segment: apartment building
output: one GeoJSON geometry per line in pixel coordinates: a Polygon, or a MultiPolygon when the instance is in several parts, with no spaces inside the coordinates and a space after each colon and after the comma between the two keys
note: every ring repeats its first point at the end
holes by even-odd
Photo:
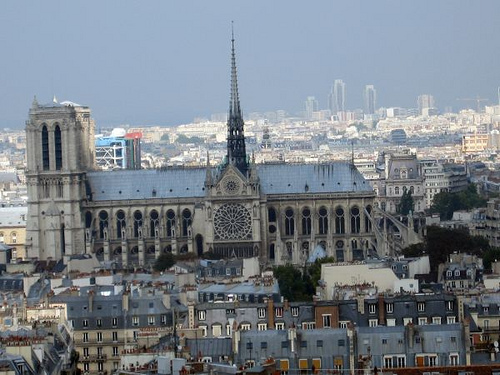
{"type": "Polygon", "coordinates": [[[160,338],[172,332],[173,315],[170,303],[170,294],[159,295],[155,292],[145,289],[140,293],[134,293],[127,289],[123,293],[115,295],[106,288],[85,288],[80,288],[79,293],[54,297],[56,301],[66,303],[68,325],[73,329],[73,335],[74,349],[79,352],[81,367],[85,374],[99,374],[110,373],[120,368],[120,357],[124,352],[136,350],[144,347],[148,348],[159,343],[160,338]]]}
{"type": "Polygon", "coordinates": [[[261,358],[271,357],[275,358],[281,373],[342,373],[347,372],[352,373],[356,370],[372,372],[375,367],[385,373],[409,367],[418,367],[422,370],[439,366],[470,365],[470,345],[467,339],[467,327],[460,324],[452,324],[444,326],[415,326],[411,324],[406,326],[384,327],[360,327],[350,326],[346,328],[305,330],[293,328],[275,333],[254,331],[242,332],[235,343],[235,362],[252,366],[261,358]]]}
{"type": "Polygon", "coordinates": [[[294,327],[302,329],[332,328],[346,328],[350,325],[361,327],[394,326],[405,326],[411,323],[419,326],[455,324],[464,318],[463,305],[455,296],[448,294],[375,294],[352,296],[348,299],[297,303],[279,302],[269,299],[263,303],[228,302],[224,303],[202,303],[189,310],[188,318],[192,326],[202,329],[202,337],[214,338],[231,337],[235,331],[249,331],[286,330],[294,327]]]}
{"type": "Polygon", "coordinates": [[[445,164],[435,160],[421,160],[420,163],[425,182],[425,208],[427,209],[431,207],[435,195],[441,192],[446,192],[455,193],[466,189],[468,184],[468,179],[465,165],[445,164]]]}

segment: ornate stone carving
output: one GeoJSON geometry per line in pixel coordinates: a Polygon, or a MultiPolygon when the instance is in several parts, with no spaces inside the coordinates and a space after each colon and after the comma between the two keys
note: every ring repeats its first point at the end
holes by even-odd
{"type": "Polygon", "coordinates": [[[251,225],[252,221],[250,211],[241,204],[226,204],[222,206],[215,212],[214,219],[215,238],[221,240],[240,240],[251,239],[252,233],[252,229],[251,225]]]}

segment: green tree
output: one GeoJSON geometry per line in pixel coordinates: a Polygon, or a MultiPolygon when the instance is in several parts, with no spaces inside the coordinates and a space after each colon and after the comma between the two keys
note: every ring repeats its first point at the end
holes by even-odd
{"type": "Polygon", "coordinates": [[[484,253],[483,260],[483,264],[485,269],[491,269],[491,266],[494,261],[496,261],[500,260],[500,248],[490,248],[484,253]]]}
{"type": "Polygon", "coordinates": [[[471,236],[466,229],[450,229],[437,226],[428,226],[427,233],[424,244],[413,245],[403,249],[402,253],[406,256],[418,256],[428,254],[431,267],[431,271],[437,271],[439,264],[446,262],[450,254],[456,252],[467,253],[482,257],[490,248],[487,239],[479,236],[471,236]]]}
{"type": "Polygon", "coordinates": [[[454,212],[459,209],[460,205],[458,195],[454,194],[451,194],[447,192],[440,192],[434,196],[433,201],[431,208],[431,212],[439,213],[442,220],[450,220],[452,217],[454,212]]]}
{"type": "Polygon", "coordinates": [[[176,142],[182,144],[190,144],[188,143],[198,144],[203,143],[203,139],[200,138],[195,136],[191,137],[189,137],[183,134],[179,134],[177,137],[176,142]]]}
{"type": "Polygon", "coordinates": [[[166,133],[162,135],[160,140],[164,142],[168,142],[167,143],[169,142],[169,138],[170,138],[168,133],[166,133]]]}
{"type": "Polygon", "coordinates": [[[452,217],[454,212],[460,210],[468,210],[479,207],[485,207],[486,203],[486,199],[483,198],[478,194],[476,184],[470,183],[465,190],[457,193],[441,192],[435,195],[433,201],[431,208],[431,212],[439,213],[442,220],[450,220],[452,217]]]}
{"type": "Polygon", "coordinates": [[[400,214],[404,215],[408,215],[410,211],[414,211],[414,203],[411,191],[407,190],[404,190],[397,210],[400,214]]]}
{"type": "Polygon", "coordinates": [[[176,263],[174,257],[172,253],[166,252],[168,253],[162,253],[157,259],[153,266],[153,269],[158,272],[162,272],[170,268],[176,263]]]}
{"type": "Polygon", "coordinates": [[[281,295],[288,300],[292,302],[297,301],[310,301],[312,297],[310,290],[310,285],[308,285],[308,281],[309,277],[302,274],[301,271],[292,265],[281,265],[283,266],[278,266],[273,269],[274,275],[278,281],[281,295]]]}
{"type": "Polygon", "coordinates": [[[479,195],[477,191],[477,186],[471,182],[464,191],[459,192],[458,194],[462,207],[464,207],[460,209],[469,209],[486,206],[486,200],[479,195]]]}

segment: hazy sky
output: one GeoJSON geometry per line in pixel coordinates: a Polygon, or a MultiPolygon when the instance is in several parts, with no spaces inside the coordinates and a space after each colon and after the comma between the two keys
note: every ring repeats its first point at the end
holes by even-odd
{"type": "Polygon", "coordinates": [[[278,0],[198,0],[129,1],[125,0],[6,1],[0,3],[0,127],[23,127],[34,95],[42,102],[50,102],[54,93],[59,100],[69,100],[90,106],[97,123],[102,126],[122,124],[153,124],[168,125],[189,122],[195,117],[227,111],[230,85],[230,39],[231,19],[235,26],[240,95],[244,112],[284,109],[293,113],[300,111],[306,96],[316,96],[322,109],[327,107],[326,99],[334,79],[344,79],[347,87],[347,108],[362,107],[362,89],[365,84],[374,84],[377,90],[379,106],[416,107],[416,96],[425,93],[434,94],[437,107],[466,105],[455,99],[481,96],[497,102],[497,89],[500,84],[500,0],[467,1],[463,0],[437,1],[320,0],[308,1],[278,0]]]}

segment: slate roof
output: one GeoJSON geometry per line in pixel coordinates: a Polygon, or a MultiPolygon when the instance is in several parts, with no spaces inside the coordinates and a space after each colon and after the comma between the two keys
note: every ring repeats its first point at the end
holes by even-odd
{"type": "Polygon", "coordinates": [[[368,182],[364,178],[358,170],[349,163],[345,162],[334,162],[329,164],[267,164],[257,165],[257,171],[260,179],[261,191],[266,195],[279,194],[322,193],[357,192],[372,192],[373,190],[368,182]]]}
{"type": "MultiPolygon", "coordinates": [[[[87,173],[89,190],[93,201],[146,199],[157,198],[163,199],[170,198],[200,198],[205,196],[205,188],[206,168],[168,168],[152,170],[128,170],[96,171],[87,173]]],[[[347,162],[335,162],[328,164],[263,164],[256,167],[260,182],[262,192],[269,195],[276,194],[288,194],[358,192],[372,192],[372,188],[357,169],[347,162]]]]}
{"type": "Polygon", "coordinates": [[[186,339],[186,346],[189,346],[191,357],[196,357],[200,354],[204,357],[210,357],[217,358],[220,356],[229,355],[232,351],[231,343],[233,339],[229,338],[200,338],[196,339],[186,339]]]}
{"type": "Polygon", "coordinates": [[[227,296],[229,294],[238,295],[247,294],[253,296],[258,296],[261,300],[264,296],[268,296],[272,295],[274,300],[279,300],[279,286],[277,282],[272,285],[267,286],[262,283],[256,286],[253,282],[245,282],[230,284],[203,284],[199,286],[198,293],[200,301],[202,300],[202,295],[209,295],[213,294],[215,299],[219,295],[227,296]]]}
{"type": "Polygon", "coordinates": [[[0,277],[0,291],[23,291],[23,280],[22,275],[13,277],[6,275],[7,276],[0,277]]]}
{"type": "MultiPolygon", "coordinates": [[[[99,327],[103,329],[107,329],[112,327],[112,318],[116,318],[118,327],[123,326],[126,318],[128,327],[132,327],[132,317],[135,316],[139,319],[137,326],[144,327],[149,325],[148,318],[150,316],[168,315],[165,324],[171,324],[172,320],[172,312],[164,306],[161,297],[155,296],[130,297],[128,311],[125,315],[123,308],[123,301],[121,295],[95,295],[93,301],[93,307],[92,312],[89,307],[89,297],[85,295],[77,296],[58,295],[52,298],[53,302],[67,303],[68,313],[68,319],[74,320],[74,329],[83,329],[83,319],[88,319],[88,328],[95,329],[99,327]],[[102,326],[97,326],[96,318],[100,318],[102,326]]],[[[157,324],[160,322],[158,317],[157,324]]]]}
{"type": "Polygon", "coordinates": [[[347,334],[347,330],[343,329],[328,329],[306,330],[297,329],[297,340],[295,352],[291,352],[290,341],[288,337],[288,331],[282,330],[258,331],[245,331],[241,332],[241,339],[239,343],[239,350],[236,361],[242,362],[250,356],[258,360],[266,357],[270,355],[278,359],[287,358],[291,359],[291,368],[295,367],[294,363],[297,358],[321,358],[323,368],[333,368],[333,358],[339,356],[344,357],[346,363],[349,352],[349,347],[347,334]]]}
{"type": "Polygon", "coordinates": [[[127,200],[161,198],[180,198],[201,197],[205,197],[204,185],[206,173],[206,168],[171,168],[167,169],[145,170],[122,170],[91,172],[87,175],[93,201],[118,200],[127,200]]]}
{"type": "Polygon", "coordinates": [[[22,206],[20,207],[4,207],[0,208],[0,227],[15,227],[26,226],[27,206],[22,206]]]}

